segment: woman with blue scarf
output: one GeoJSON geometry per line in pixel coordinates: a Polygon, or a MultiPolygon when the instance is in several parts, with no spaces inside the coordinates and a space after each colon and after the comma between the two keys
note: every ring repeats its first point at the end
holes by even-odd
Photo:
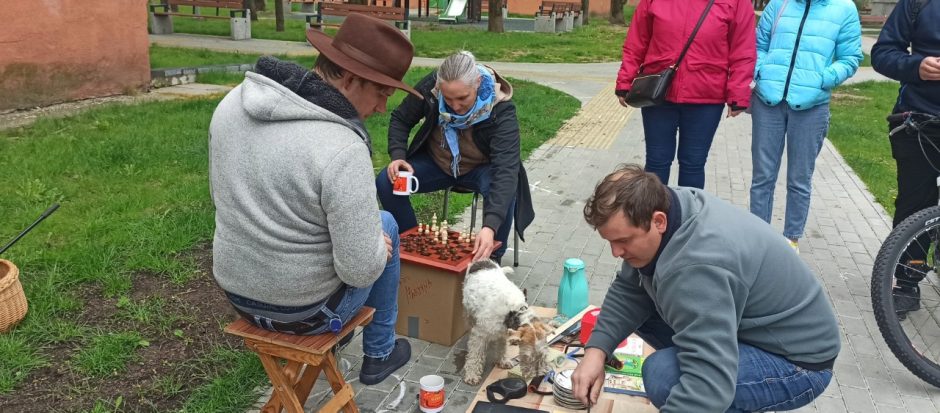
{"type": "Polygon", "coordinates": [[[489,258],[499,262],[505,251],[514,218],[521,240],[524,230],[533,219],[534,215],[527,179],[520,157],[520,137],[511,85],[489,68],[478,64],[470,52],[461,52],[447,57],[438,69],[420,81],[415,87],[424,99],[409,95],[391,115],[387,148],[392,162],[378,176],[376,182],[379,198],[384,208],[394,216],[402,233],[418,225],[409,197],[392,194],[393,184],[400,171],[411,171],[420,183],[418,192],[433,192],[457,186],[479,192],[484,196],[483,227],[478,233],[474,247],[474,260],[489,258]],[[423,120],[423,124],[409,144],[412,129],[423,120]],[[494,248],[497,240],[503,243],[499,249],[494,248]]]}

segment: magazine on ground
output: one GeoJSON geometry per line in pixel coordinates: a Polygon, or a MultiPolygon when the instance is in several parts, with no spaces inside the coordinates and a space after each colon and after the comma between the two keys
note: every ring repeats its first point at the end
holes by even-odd
{"type": "Polygon", "coordinates": [[[645,397],[646,395],[642,377],[642,365],[644,360],[643,353],[644,341],[634,336],[632,336],[625,341],[626,344],[619,347],[614,351],[613,356],[622,363],[622,367],[618,369],[608,366],[606,368],[604,391],[608,392],[632,395],[645,397]]]}

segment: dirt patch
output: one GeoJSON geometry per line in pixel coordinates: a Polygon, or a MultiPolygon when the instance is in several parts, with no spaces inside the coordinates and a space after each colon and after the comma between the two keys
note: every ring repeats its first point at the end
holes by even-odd
{"type": "Polygon", "coordinates": [[[90,411],[97,401],[107,402],[122,397],[121,411],[146,412],[162,412],[178,410],[194,390],[204,384],[213,372],[232,366],[217,366],[201,361],[219,347],[242,348],[240,340],[224,334],[220,328],[237,316],[211,277],[211,246],[203,245],[188,253],[194,257],[199,267],[198,276],[179,286],[161,275],[143,272],[134,275],[132,289],[124,300],[104,296],[97,285],[89,287],[79,293],[85,307],[74,319],[76,324],[87,328],[89,332],[83,339],[55,344],[44,348],[42,352],[50,361],[48,366],[35,371],[11,393],[0,397],[0,412],[90,411]],[[88,344],[88,337],[100,333],[137,332],[147,344],[138,348],[132,361],[126,365],[126,369],[99,377],[92,377],[77,370],[73,357],[88,344]]]}

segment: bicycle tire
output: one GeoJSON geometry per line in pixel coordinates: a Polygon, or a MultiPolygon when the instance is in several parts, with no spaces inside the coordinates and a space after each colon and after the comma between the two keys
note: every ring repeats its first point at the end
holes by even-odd
{"type": "Polygon", "coordinates": [[[935,206],[920,211],[909,217],[892,230],[880,249],[874,263],[871,284],[871,297],[875,318],[880,331],[888,346],[899,362],[916,376],[928,383],[940,388],[940,365],[919,351],[908,336],[895,309],[895,304],[892,298],[896,268],[907,248],[926,227],[936,228],[940,231],[940,206],[935,206]]]}

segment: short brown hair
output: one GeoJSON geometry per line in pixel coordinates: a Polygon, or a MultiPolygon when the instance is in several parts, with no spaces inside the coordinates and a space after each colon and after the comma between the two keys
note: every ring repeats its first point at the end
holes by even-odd
{"type": "Polygon", "coordinates": [[[346,70],[341,67],[322,54],[319,54],[315,62],[314,69],[326,80],[333,80],[342,77],[346,70]]]}
{"type": "Polygon", "coordinates": [[[605,224],[618,211],[622,211],[629,222],[634,226],[649,230],[653,213],[657,211],[668,213],[671,197],[667,187],[663,185],[657,176],[646,171],[637,164],[622,164],[613,172],[609,174],[597,185],[593,194],[587,201],[583,211],[586,222],[595,229],[605,224]]]}

